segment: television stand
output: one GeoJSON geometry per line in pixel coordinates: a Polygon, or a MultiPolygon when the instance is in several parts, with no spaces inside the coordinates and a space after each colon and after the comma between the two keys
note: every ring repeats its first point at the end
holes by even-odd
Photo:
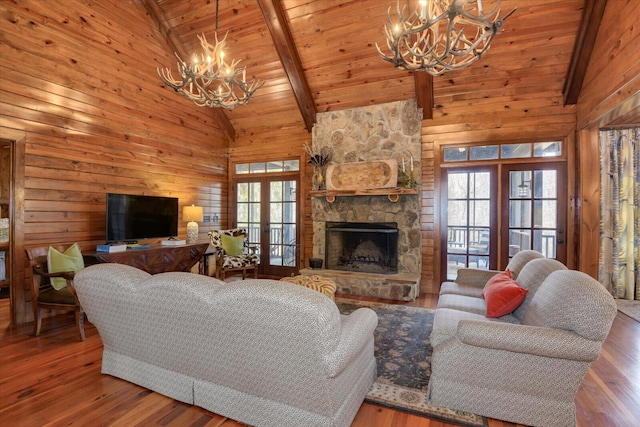
{"type": "Polygon", "coordinates": [[[202,259],[209,246],[209,243],[197,243],[178,246],[170,246],[154,245],[149,248],[134,250],[128,250],[124,252],[111,253],[93,252],[86,253],[86,256],[92,257],[98,263],[115,263],[129,265],[137,268],[152,274],[177,271],[189,272],[194,265],[202,259]]]}

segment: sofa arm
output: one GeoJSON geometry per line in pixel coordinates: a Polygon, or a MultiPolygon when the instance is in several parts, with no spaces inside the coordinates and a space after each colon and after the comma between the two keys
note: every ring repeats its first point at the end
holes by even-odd
{"type": "Polygon", "coordinates": [[[545,357],[590,362],[596,360],[599,356],[602,344],[601,342],[589,340],[569,331],[564,330],[516,324],[504,323],[492,321],[470,320],[461,320],[458,325],[457,338],[465,344],[480,347],[534,355],[545,357]]]}
{"type": "Polygon", "coordinates": [[[494,270],[488,270],[468,268],[462,268],[457,271],[457,275],[455,281],[457,283],[483,287],[489,280],[492,277],[496,274],[500,273],[500,271],[494,270]]]}
{"type": "Polygon", "coordinates": [[[356,359],[369,340],[372,340],[373,334],[378,322],[377,315],[372,309],[362,307],[354,311],[350,315],[342,317],[342,323],[340,341],[335,350],[325,357],[328,376],[332,378],[337,376],[352,362],[356,359]]]}

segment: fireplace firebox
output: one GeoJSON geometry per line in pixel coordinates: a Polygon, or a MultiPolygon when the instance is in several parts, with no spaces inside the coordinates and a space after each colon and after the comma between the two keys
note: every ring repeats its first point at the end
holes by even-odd
{"type": "Polygon", "coordinates": [[[396,274],[398,269],[398,228],[396,222],[379,223],[332,222],[326,222],[325,268],[336,270],[364,272],[384,274],[396,274]]]}

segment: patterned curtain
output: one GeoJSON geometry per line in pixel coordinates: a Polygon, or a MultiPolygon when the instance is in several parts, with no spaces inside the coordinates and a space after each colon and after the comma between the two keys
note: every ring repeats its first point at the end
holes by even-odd
{"type": "Polygon", "coordinates": [[[600,131],[601,208],[599,271],[599,279],[612,293],[617,298],[632,300],[640,300],[640,261],[638,248],[640,244],[640,128],[604,130],[600,131]]]}

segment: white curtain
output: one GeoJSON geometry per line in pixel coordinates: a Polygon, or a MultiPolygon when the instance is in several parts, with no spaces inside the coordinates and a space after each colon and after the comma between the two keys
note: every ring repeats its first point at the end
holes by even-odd
{"type": "Polygon", "coordinates": [[[640,128],[603,130],[600,132],[601,208],[599,271],[599,279],[612,293],[617,298],[632,300],[640,300],[640,261],[638,248],[640,243],[640,128]]]}

